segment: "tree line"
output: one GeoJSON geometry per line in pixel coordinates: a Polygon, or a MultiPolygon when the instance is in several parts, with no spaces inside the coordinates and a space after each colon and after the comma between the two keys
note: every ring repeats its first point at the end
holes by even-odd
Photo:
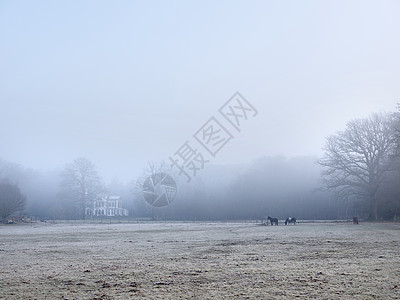
{"type": "MultiPolygon", "coordinates": [[[[67,219],[85,219],[85,205],[103,193],[119,194],[124,201],[124,206],[129,209],[131,217],[142,217],[183,220],[262,219],[268,214],[283,218],[294,216],[303,219],[333,219],[348,218],[356,215],[368,220],[397,220],[400,210],[400,112],[391,113],[375,113],[365,118],[350,120],[343,129],[327,137],[322,157],[300,157],[288,159],[282,156],[260,158],[248,166],[235,170],[235,166],[223,166],[210,170],[190,184],[179,183],[177,198],[167,207],[153,208],[146,204],[141,195],[140,185],[147,172],[142,177],[127,184],[114,180],[106,185],[98,172],[94,163],[86,158],[78,158],[63,167],[61,171],[57,171],[44,175],[34,170],[26,169],[16,164],[0,160],[0,217],[3,221],[13,214],[24,213],[44,218],[67,219]]],[[[149,164],[150,172],[161,171],[164,167],[149,164]]]]}

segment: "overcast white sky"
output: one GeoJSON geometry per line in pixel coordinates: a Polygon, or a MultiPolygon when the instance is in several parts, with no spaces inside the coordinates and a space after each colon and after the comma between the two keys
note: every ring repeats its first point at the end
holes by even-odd
{"type": "Polygon", "coordinates": [[[238,90],[258,111],[258,115],[243,126],[243,130],[212,159],[213,163],[250,162],[263,155],[319,155],[326,136],[344,127],[351,118],[364,117],[375,111],[393,111],[400,100],[400,1],[65,1],[4,1],[0,3],[0,158],[43,170],[58,168],[80,156],[85,156],[95,163],[105,178],[119,177],[124,180],[134,178],[149,161],[167,159],[187,140],[192,141],[194,133],[238,90]]]}

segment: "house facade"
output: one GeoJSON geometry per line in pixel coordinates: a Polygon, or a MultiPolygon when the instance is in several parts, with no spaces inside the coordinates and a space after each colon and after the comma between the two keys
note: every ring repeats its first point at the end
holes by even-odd
{"type": "Polygon", "coordinates": [[[96,217],[100,217],[102,216],[107,217],[128,216],[128,210],[122,207],[122,202],[120,196],[99,195],[95,200],[87,203],[86,207],[85,212],[87,216],[96,217]]]}

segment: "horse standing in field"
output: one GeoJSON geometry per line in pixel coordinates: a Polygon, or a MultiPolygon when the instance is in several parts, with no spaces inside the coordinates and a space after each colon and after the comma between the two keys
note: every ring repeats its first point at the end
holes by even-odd
{"type": "Polygon", "coordinates": [[[354,216],[356,217],[353,217],[353,224],[358,224],[359,220],[358,217],[354,216]]]}
{"type": "Polygon", "coordinates": [[[275,225],[274,224],[278,226],[278,219],[276,218],[271,218],[269,215],[267,219],[268,220],[269,220],[271,224],[271,225],[275,225]]]}
{"type": "Polygon", "coordinates": [[[285,225],[292,223],[295,225],[296,223],[296,218],[294,217],[288,217],[285,221],[285,225]]]}

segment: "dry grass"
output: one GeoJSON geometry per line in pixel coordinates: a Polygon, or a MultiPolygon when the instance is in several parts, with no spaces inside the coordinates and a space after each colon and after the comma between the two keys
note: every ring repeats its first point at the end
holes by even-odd
{"type": "Polygon", "coordinates": [[[400,226],[395,224],[299,224],[295,226],[257,226],[253,224],[225,223],[183,223],[99,224],[46,224],[0,226],[0,298],[9,299],[128,299],[132,298],[155,299],[273,299],[313,298],[324,299],[400,299],[400,226]]]}

